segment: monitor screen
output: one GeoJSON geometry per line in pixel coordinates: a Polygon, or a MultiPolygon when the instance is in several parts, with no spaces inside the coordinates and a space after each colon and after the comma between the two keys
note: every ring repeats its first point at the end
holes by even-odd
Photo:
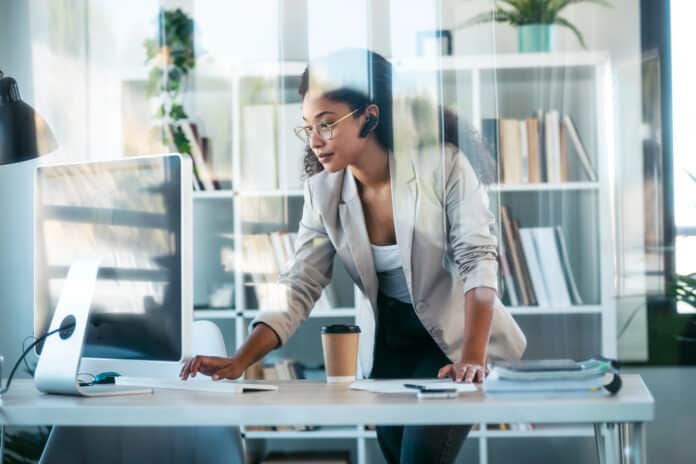
{"type": "Polygon", "coordinates": [[[182,359],[184,348],[183,327],[191,316],[186,288],[185,258],[188,253],[186,241],[186,191],[190,202],[191,183],[181,180],[187,168],[178,154],[37,167],[35,182],[35,305],[34,332],[37,337],[47,332],[70,266],[79,258],[97,259],[100,264],[82,357],[151,361],[177,361],[182,359]]]}

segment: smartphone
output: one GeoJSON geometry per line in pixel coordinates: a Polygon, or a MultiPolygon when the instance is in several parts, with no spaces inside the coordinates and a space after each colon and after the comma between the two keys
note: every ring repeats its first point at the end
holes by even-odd
{"type": "Polygon", "coordinates": [[[453,388],[432,388],[428,389],[422,389],[417,392],[417,397],[420,399],[443,399],[456,398],[458,395],[457,389],[453,388]]]}

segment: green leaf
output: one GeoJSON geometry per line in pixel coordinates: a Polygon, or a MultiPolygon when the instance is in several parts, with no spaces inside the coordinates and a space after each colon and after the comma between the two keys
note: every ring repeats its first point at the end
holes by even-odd
{"type": "Polygon", "coordinates": [[[463,22],[457,27],[463,27],[495,21],[498,22],[510,22],[514,24],[511,17],[508,14],[508,12],[500,8],[495,11],[491,11],[479,14],[463,22]]]}
{"type": "Polygon", "coordinates": [[[187,119],[188,117],[182,105],[180,104],[173,104],[170,110],[169,115],[173,120],[176,120],[187,119]]]}
{"type": "Polygon", "coordinates": [[[575,34],[579,42],[583,48],[587,48],[582,36],[579,30],[571,23],[565,19],[561,17],[557,17],[554,22],[554,23],[568,28],[572,30],[575,34]]]}

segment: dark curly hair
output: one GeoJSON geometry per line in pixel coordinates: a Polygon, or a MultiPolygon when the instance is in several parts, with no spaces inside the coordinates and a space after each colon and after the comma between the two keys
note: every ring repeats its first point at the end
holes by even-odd
{"type": "MultiPolygon", "coordinates": [[[[298,92],[302,100],[310,90],[320,93],[323,97],[333,101],[347,104],[351,111],[358,110],[353,117],[357,118],[364,109],[372,103],[379,107],[379,123],[374,130],[377,141],[386,151],[393,151],[393,108],[392,85],[393,75],[392,64],[385,58],[374,51],[363,49],[344,49],[311,62],[302,74],[298,92]]],[[[488,149],[476,132],[469,124],[459,120],[455,113],[439,105],[439,130],[445,142],[460,148],[460,133],[470,162],[485,183],[494,179],[495,167],[488,149]]],[[[305,175],[308,177],[320,172],[324,169],[308,145],[306,149],[303,163],[305,175]]],[[[418,104],[429,104],[425,100],[413,106],[413,112],[419,112],[418,104]]]]}

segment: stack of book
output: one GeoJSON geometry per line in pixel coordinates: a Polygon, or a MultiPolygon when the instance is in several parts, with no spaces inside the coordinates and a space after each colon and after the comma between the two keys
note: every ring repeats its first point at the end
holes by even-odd
{"type": "MultiPolygon", "coordinates": [[[[241,235],[241,253],[239,265],[239,270],[248,276],[247,286],[251,288],[258,308],[265,310],[280,310],[286,308],[286,287],[278,282],[279,274],[288,271],[294,256],[294,244],[297,237],[297,233],[290,233],[283,230],[279,230],[270,233],[248,234],[241,235]]],[[[330,284],[324,290],[319,300],[315,303],[314,310],[328,310],[337,306],[337,299],[333,289],[330,284]]],[[[221,260],[224,270],[228,272],[234,272],[236,264],[235,259],[235,250],[230,247],[222,247],[221,252],[221,260]]],[[[253,307],[252,301],[246,307],[253,307]]]]}
{"type": "Polygon", "coordinates": [[[570,263],[564,234],[561,226],[520,228],[518,221],[510,216],[509,209],[503,205],[501,209],[502,233],[503,237],[500,254],[501,273],[505,282],[504,303],[513,306],[531,306],[560,307],[583,304],[570,263]]]}
{"type": "Polygon", "coordinates": [[[482,133],[500,167],[500,182],[505,184],[538,183],[544,182],[557,183],[569,181],[569,148],[572,144],[574,153],[581,165],[587,180],[597,182],[597,175],[570,115],[562,115],[556,110],[545,112],[538,110],[533,117],[520,120],[509,118],[494,119],[488,118],[482,119],[482,133]]]}

